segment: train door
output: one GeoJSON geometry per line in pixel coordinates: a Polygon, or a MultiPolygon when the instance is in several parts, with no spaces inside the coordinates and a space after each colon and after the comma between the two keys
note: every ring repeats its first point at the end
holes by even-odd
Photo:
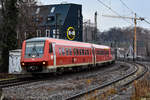
{"type": "Polygon", "coordinates": [[[55,68],[56,66],[56,58],[55,45],[57,44],[53,43],[52,42],[53,54],[53,62],[55,68]]]}
{"type": "Polygon", "coordinates": [[[96,62],[95,49],[96,48],[92,48],[93,61],[94,67],[96,63],[96,62]]]}

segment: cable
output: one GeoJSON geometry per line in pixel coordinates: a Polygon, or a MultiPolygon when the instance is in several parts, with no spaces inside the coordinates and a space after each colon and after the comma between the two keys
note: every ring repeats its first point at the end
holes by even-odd
{"type": "MultiPolygon", "coordinates": [[[[120,17],[122,16],[110,7],[104,3],[100,0],[97,0],[97,1],[107,8],[120,17]]],[[[124,18],[121,18],[128,23],[131,23],[129,24],[134,25],[132,23],[128,21],[124,18]]]]}
{"type": "Polygon", "coordinates": [[[125,7],[131,11],[131,13],[135,14],[135,12],[131,9],[121,0],[120,1],[125,7]]]}
{"type": "Polygon", "coordinates": [[[150,24],[150,22],[145,19],[143,20],[148,24],[150,24]]]}
{"type": "MultiPolygon", "coordinates": [[[[131,9],[121,0],[120,1],[125,7],[131,11],[131,13],[135,14],[135,12],[131,9]]],[[[144,17],[144,21],[148,24],[150,24],[149,20],[148,22],[144,17]]],[[[138,15],[137,14],[137,16],[138,16],[138,15]]],[[[140,18],[140,17],[139,16],[139,18],[140,18]]]]}

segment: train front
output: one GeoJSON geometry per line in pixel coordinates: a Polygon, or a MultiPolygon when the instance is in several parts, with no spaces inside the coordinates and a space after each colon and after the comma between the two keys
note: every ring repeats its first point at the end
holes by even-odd
{"type": "Polygon", "coordinates": [[[33,73],[45,73],[49,72],[47,71],[47,67],[49,63],[48,62],[49,54],[48,56],[49,49],[46,49],[50,47],[49,46],[47,42],[46,43],[46,38],[32,38],[34,39],[30,39],[23,42],[22,49],[21,60],[21,64],[23,72],[24,73],[28,72],[33,73]]]}

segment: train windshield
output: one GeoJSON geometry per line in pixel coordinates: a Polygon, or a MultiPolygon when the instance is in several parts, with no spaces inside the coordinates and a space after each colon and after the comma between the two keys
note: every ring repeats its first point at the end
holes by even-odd
{"type": "Polygon", "coordinates": [[[35,56],[33,57],[37,56],[35,57],[43,55],[44,51],[44,42],[27,42],[26,45],[25,53],[26,57],[35,56]]]}

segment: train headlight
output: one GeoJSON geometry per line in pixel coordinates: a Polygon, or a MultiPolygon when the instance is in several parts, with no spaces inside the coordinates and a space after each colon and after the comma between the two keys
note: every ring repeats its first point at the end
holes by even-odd
{"type": "Polygon", "coordinates": [[[26,63],[22,63],[23,67],[25,64],[26,63]]]}
{"type": "Polygon", "coordinates": [[[43,62],[43,65],[47,64],[45,63],[47,62],[43,62]]]}

